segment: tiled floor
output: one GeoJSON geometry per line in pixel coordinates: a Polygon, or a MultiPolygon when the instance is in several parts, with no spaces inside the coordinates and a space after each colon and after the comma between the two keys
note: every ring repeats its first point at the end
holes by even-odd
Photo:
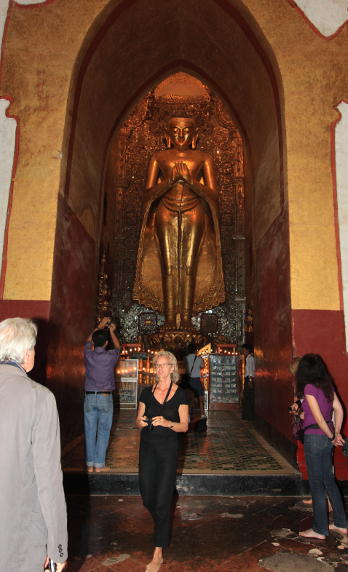
{"type": "MultiPolygon", "coordinates": [[[[259,572],[266,570],[277,572],[328,572],[348,572],[348,546],[332,536],[326,541],[310,541],[298,538],[298,531],[310,527],[311,508],[295,497],[235,496],[180,496],[174,514],[172,543],[165,553],[165,561],[160,572],[216,572],[259,572]]],[[[143,572],[151,557],[152,545],[152,521],[138,496],[85,496],[68,496],[70,547],[69,566],[67,572],[143,572]]],[[[260,475],[268,481],[278,475],[291,475],[296,471],[272,447],[261,438],[250,423],[241,420],[236,412],[210,412],[208,423],[208,434],[202,435],[193,432],[185,435],[179,470],[185,474],[228,475],[260,475]]],[[[128,473],[137,473],[139,432],[134,426],[135,411],[119,411],[114,424],[107,461],[111,473],[121,473],[126,480],[128,473]]],[[[63,460],[65,471],[84,471],[84,446],[82,437],[77,439],[66,448],[63,460]]]]}
{"type": "MultiPolygon", "coordinates": [[[[279,475],[295,473],[294,469],[256,432],[251,423],[241,420],[238,411],[213,411],[208,416],[208,434],[202,434],[190,432],[182,437],[182,450],[178,470],[184,474],[200,473],[209,474],[260,474],[264,473],[279,475]]],[[[138,465],[139,431],[134,424],[135,410],[120,410],[115,416],[106,463],[111,472],[124,473],[137,473],[138,465]]],[[[67,447],[63,453],[63,467],[65,471],[84,470],[84,444],[81,436],[67,447]]]]}
{"type": "MultiPolygon", "coordinates": [[[[175,513],[171,546],[165,551],[165,561],[160,572],[261,572],[266,569],[275,572],[326,572],[333,570],[337,572],[348,571],[348,547],[331,535],[327,541],[304,540],[298,537],[297,532],[310,526],[311,509],[304,506],[300,499],[279,497],[181,497],[178,501],[175,513]]],[[[68,498],[70,542],[70,554],[68,572],[143,572],[151,556],[152,546],[152,522],[139,497],[93,496],[76,496],[68,498]]]]}

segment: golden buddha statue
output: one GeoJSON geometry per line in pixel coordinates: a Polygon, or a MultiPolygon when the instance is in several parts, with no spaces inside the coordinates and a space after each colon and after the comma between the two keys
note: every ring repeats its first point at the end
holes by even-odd
{"type": "Polygon", "coordinates": [[[139,244],[135,284],[133,293],[134,299],[145,305],[165,314],[165,327],[169,329],[192,330],[191,318],[193,314],[213,307],[224,301],[224,289],[218,216],[218,200],[213,161],[210,155],[196,148],[197,132],[194,119],[173,117],[169,120],[166,133],[167,149],[155,152],[150,160],[147,177],[144,204],[144,215],[139,244]]]}

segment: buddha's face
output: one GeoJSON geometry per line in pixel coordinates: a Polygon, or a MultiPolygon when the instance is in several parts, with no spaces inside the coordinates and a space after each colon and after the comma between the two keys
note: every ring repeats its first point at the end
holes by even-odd
{"type": "Polygon", "coordinates": [[[191,144],[196,131],[195,123],[192,119],[186,118],[171,118],[168,125],[168,133],[171,139],[174,146],[179,149],[187,149],[191,144]]]}

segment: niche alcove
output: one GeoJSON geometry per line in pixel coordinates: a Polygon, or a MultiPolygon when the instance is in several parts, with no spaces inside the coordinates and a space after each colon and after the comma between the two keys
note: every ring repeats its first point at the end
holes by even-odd
{"type": "Polygon", "coordinates": [[[135,273],[140,227],[142,219],[147,168],[152,152],[165,148],[164,135],[167,120],[174,116],[194,117],[199,133],[197,147],[209,153],[215,166],[219,199],[219,220],[225,291],[225,302],[214,308],[207,307],[207,313],[196,314],[192,322],[198,332],[203,322],[216,316],[216,325],[213,338],[222,342],[242,344],[244,336],[245,276],[245,243],[244,222],[245,168],[243,140],[237,127],[230,117],[221,100],[199,80],[185,73],[176,73],[161,82],[142,99],[111,140],[106,162],[103,193],[105,194],[101,250],[103,254],[103,273],[108,269],[109,283],[107,290],[103,282],[100,297],[101,312],[108,300],[103,300],[103,292],[111,291],[109,307],[121,327],[121,337],[126,342],[134,342],[155,331],[163,322],[163,316],[153,311],[150,316],[151,307],[145,307],[135,301],[134,290],[135,273]],[[141,326],[143,316],[147,317],[147,326],[145,330],[141,326]]]}
{"type": "Polygon", "coordinates": [[[246,159],[244,176],[245,194],[245,225],[242,235],[246,237],[245,288],[243,296],[254,308],[255,340],[259,374],[256,410],[265,431],[281,446],[289,448],[290,437],[288,423],[284,419],[283,410],[292,392],[287,378],[278,374],[286,368],[291,356],[291,333],[289,279],[288,219],[286,195],[284,189],[284,139],[282,113],[283,106],[281,80],[272,50],[258,25],[241,1],[208,0],[203,3],[196,0],[178,0],[175,12],[169,3],[150,0],[139,0],[129,3],[110,2],[91,27],[77,57],[72,78],[65,133],[65,144],[57,225],[55,259],[52,292],[52,317],[60,328],[56,346],[50,357],[50,374],[57,379],[63,377],[71,391],[79,385],[83,369],[78,351],[85,335],[94,323],[97,292],[97,278],[102,248],[105,244],[104,230],[114,228],[113,249],[118,237],[121,242],[117,204],[123,192],[122,185],[116,186],[114,194],[104,192],[108,163],[115,135],[122,141],[122,130],[137,109],[163,81],[180,73],[188,74],[206,85],[227,112],[243,140],[246,159]],[[79,295],[78,284],[85,284],[84,296],[79,295]]]}

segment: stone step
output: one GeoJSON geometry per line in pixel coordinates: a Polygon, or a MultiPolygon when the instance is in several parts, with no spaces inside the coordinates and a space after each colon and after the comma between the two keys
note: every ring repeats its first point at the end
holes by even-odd
{"type": "MultiPolygon", "coordinates": [[[[204,474],[185,474],[177,477],[177,490],[179,495],[192,496],[224,496],[247,495],[278,496],[300,496],[308,493],[308,483],[302,480],[299,473],[284,475],[265,474],[259,475],[244,474],[232,475],[204,474]]],[[[94,473],[90,474],[77,471],[65,471],[64,476],[64,485],[67,494],[87,494],[133,496],[139,494],[137,473],[118,473],[112,472],[98,474],[94,473]]]]}

